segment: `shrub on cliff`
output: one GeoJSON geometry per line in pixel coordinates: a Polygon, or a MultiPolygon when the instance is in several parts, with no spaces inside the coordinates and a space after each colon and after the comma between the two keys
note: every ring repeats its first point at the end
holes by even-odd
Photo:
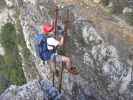
{"type": "MultiPolygon", "coordinates": [[[[2,25],[0,36],[0,41],[5,50],[5,55],[3,57],[4,63],[1,63],[0,66],[0,76],[4,76],[11,84],[21,85],[26,82],[22,68],[21,59],[17,46],[17,41],[16,30],[13,24],[9,23],[8,23],[6,24],[3,26],[2,25]]],[[[5,86],[1,84],[3,83],[0,83],[0,86],[5,86]]]]}

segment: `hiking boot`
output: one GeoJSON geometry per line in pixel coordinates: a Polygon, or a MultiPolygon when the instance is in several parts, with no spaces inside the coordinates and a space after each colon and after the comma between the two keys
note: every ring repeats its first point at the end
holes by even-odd
{"type": "Polygon", "coordinates": [[[76,68],[77,67],[72,67],[68,69],[67,69],[69,73],[76,75],[80,73],[79,72],[76,68]]]}

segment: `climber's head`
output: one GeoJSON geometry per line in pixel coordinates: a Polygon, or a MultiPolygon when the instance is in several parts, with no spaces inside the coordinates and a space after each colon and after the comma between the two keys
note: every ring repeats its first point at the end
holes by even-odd
{"type": "Polygon", "coordinates": [[[53,34],[54,30],[54,26],[48,23],[46,23],[47,24],[44,24],[43,28],[43,32],[45,35],[49,35],[52,31],[53,34]]]}

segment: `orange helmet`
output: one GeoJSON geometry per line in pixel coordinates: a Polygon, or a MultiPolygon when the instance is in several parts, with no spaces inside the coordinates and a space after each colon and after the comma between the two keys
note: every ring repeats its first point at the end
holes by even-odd
{"type": "Polygon", "coordinates": [[[48,23],[44,25],[43,27],[43,31],[46,35],[47,34],[50,32],[54,31],[54,26],[48,23]]]}

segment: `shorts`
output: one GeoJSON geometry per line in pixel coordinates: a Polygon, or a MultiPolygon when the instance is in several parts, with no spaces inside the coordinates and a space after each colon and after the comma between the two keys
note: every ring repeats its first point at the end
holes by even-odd
{"type": "Polygon", "coordinates": [[[58,53],[54,53],[53,55],[52,53],[50,60],[55,61],[59,63],[62,63],[63,61],[63,60],[62,56],[57,54],[58,53]]]}

